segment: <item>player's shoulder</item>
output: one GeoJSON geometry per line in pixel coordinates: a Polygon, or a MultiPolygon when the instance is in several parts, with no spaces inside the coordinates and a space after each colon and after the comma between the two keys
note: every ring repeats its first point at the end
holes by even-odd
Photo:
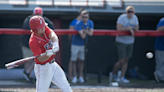
{"type": "Polygon", "coordinates": [[[31,19],[32,15],[30,15],[26,17],[25,20],[25,21],[29,21],[31,19]]]}
{"type": "Polygon", "coordinates": [[[81,25],[83,23],[82,20],[78,20],[76,23],[76,25],[81,25]]]}
{"type": "Polygon", "coordinates": [[[88,19],[89,23],[93,23],[93,21],[89,19],[89,21],[88,19]]]}
{"type": "Polygon", "coordinates": [[[134,18],[138,18],[137,15],[134,14],[133,16],[134,18]]]}
{"type": "Polygon", "coordinates": [[[127,17],[127,14],[122,14],[117,18],[123,18],[127,17]]]}
{"type": "Polygon", "coordinates": [[[73,19],[72,22],[77,22],[77,19],[73,19]]]}
{"type": "Polygon", "coordinates": [[[160,19],[160,21],[164,21],[164,17],[160,19]]]}

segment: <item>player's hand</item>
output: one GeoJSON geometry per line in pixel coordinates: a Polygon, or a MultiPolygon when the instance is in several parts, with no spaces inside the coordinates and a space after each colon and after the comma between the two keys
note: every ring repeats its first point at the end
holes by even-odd
{"type": "Polygon", "coordinates": [[[52,49],[48,50],[46,50],[46,55],[49,57],[51,57],[54,53],[52,49]]]}
{"type": "Polygon", "coordinates": [[[132,28],[134,27],[130,26],[126,28],[129,30],[129,31],[134,29],[132,28]]]}
{"type": "Polygon", "coordinates": [[[130,30],[131,35],[134,36],[135,36],[134,31],[132,30],[130,30]]]}

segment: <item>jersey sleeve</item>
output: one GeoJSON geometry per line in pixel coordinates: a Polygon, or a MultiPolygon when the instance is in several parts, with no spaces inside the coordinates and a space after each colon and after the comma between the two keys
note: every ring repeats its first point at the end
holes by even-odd
{"type": "Polygon", "coordinates": [[[80,21],[76,22],[75,29],[75,30],[79,31],[82,30],[81,22],[80,21]]]}
{"type": "Polygon", "coordinates": [[[70,26],[75,26],[77,21],[76,19],[75,19],[71,21],[70,26]]]}
{"type": "Polygon", "coordinates": [[[135,14],[135,21],[136,19],[135,25],[139,25],[139,21],[137,16],[135,14]]]}
{"type": "Polygon", "coordinates": [[[38,43],[35,41],[30,41],[29,44],[30,48],[34,55],[34,56],[39,55],[42,53],[42,52],[39,46],[40,46],[39,43],[38,43]]]}
{"type": "Polygon", "coordinates": [[[50,33],[54,31],[52,30],[47,26],[46,25],[45,32],[47,37],[49,38],[50,33]]]}
{"type": "Polygon", "coordinates": [[[117,20],[117,23],[124,25],[124,20],[123,15],[120,15],[117,20]]]}
{"type": "Polygon", "coordinates": [[[157,25],[157,29],[158,28],[162,26],[164,26],[164,18],[160,19],[160,20],[157,25]]]}
{"type": "Polygon", "coordinates": [[[90,22],[90,29],[94,29],[94,24],[92,20],[90,22]]]}

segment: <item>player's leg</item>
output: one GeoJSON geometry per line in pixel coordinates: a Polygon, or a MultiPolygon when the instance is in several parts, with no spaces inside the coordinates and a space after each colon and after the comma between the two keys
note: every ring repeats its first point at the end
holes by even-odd
{"type": "Polygon", "coordinates": [[[36,81],[36,92],[48,92],[48,90],[50,86],[50,84],[51,82],[55,71],[54,66],[53,66],[49,64],[42,65],[38,64],[35,64],[34,73],[35,71],[36,81]]]}
{"type": "Polygon", "coordinates": [[[155,78],[158,83],[162,81],[164,81],[164,72],[163,74],[164,70],[164,51],[156,50],[155,52],[155,56],[156,68],[154,74],[155,78]]]}
{"type": "Polygon", "coordinates": [[[121,43],[116,42],[118,43],[116,43],[118,56],[118,61],[116,62],[114,66],[113,70],[112,74],[113,72],[113,75],[117,74],[117,71],[122,67],[122,63],[125,61],[126,55],[126,45],[121,43]]]}
{"type": "Polygon", "coordinates": [[[129,58],[132,57],[133,49],[133,44],[126,44],[126,57],[124,61],[122,62],[121,75],[121,81],[124,83],[129,83],[130,81],[125,78],[125,74],[127,69],[128,63],[129,58]]]}
{"type": "Polygon", "coordinates": [[[64,72],[59,65],[55,62],[54,65],[55,63],[55,69],[53,70],[55,70],[52,80],[52,82],[56,85],[64,92],[72,92],[72,90],[69,83],[68,82],[64,73],[64,72]]]}
{"type": "Polygon", "coordinates": [[[72,61],[72,66],[73,76],[72,83],[77,83],[77,79],[76,66],[77,57],[79,50],[78,46],[74,45],[71,45],[71,56],[70,61],[72,61]]]}
{"type": "Polygon", "coordinates": [[[85,47],[83,46],[78,47],[80,48],[80,50],[78,55],[79,61],[78,59],[78,63],[79,77],[79,81],[80,83],[84,83],[83,73],[84,67],[85,53],[85,47]]]}
{"type": "Polygon", "coordinates": [[[127,57],[127,58],[123,60],[125,61],[122,61],[121,73],[121,77],[124,77],[127,69],[128,63],[127,63],[129,58],[127,57]]]}
{"type": "Polygon", "coordinates": [[[117,71],[122,68],[123,62],[125,61],[126,55],[126,45],[121,43],[118,43],[117,41],[116,46],[117,46],[118,58],[119,60],[115,63],[112,73],[114,81],[120,82],[120,79],[117,75],[117,71]]]}
{"type": "Polygon", "coordinates": [[[68,68],[68,79],[71,80],[72,78],[72,70],[73,72],[72,67],[72,62],[74,62],[70,60],[68,68]]]}

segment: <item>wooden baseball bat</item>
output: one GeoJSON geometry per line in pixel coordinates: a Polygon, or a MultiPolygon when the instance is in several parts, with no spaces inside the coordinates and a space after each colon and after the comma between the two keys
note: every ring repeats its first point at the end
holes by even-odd
{"type": "Polygon", "coordinates": [[[7,64],[5,64],[5,66],[7,69],[11,69],[21,65],[28,61],[29,61],[38,57],[41,56],[45,55],[47,53],[42,53],[42,54],[35,56],[29,57],[22,59],[11,62],[7,64]]]}

